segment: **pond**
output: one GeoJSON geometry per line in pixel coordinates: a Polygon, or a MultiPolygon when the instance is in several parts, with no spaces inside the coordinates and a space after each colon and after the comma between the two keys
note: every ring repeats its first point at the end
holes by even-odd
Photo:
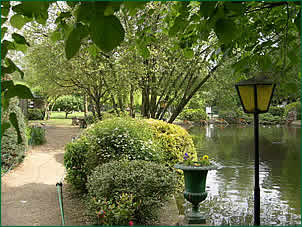
{"type": "MultiPolygon", "coordinates": [[[[225,127],[213,125],[204,128],[200,127],[193,127],[189,131],[193,138],[197,151],[200,156],[207,154],[209,158],[214,160],[222,167],[217,170],[209,171],[207,179],[207,186],[208,196],[206,200],[201,203],[201,211],[206,213],[208,217],[207,222],[213,225],[253,225],[254,189],[254,132],[253,127],[245,127],[231,126],[225,127]]],[[[260,127],[259,131],[260,171],[261,205],[261,225],[297,225],[301,223],[301,156],[300,150],[301,136],[301,129],[298,127],[281,127],[272,126],[268,127],[260,127]]]]}

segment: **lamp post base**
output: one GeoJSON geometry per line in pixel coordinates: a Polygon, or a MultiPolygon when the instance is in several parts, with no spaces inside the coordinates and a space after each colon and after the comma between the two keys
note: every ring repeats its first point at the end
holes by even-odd
{"type": "Polygon", "coordinates": [[[205,215],[201,214],[198,210],[198,212],[191,208],[187,211],[187,215],[186,213],[184,222],[188,224],[206,224],[206,219],[205,215]]]}

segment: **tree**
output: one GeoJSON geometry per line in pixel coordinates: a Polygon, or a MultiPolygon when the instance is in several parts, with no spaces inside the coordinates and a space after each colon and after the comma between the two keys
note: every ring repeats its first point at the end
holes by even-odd
{"type": "MultiPolygon", "coordinates": [[[[161,33],[175,39],[179,46],[182,53],[187,56],[196,57],[196,47],[215,40],[219,40],[213,47],[213,54],[208,53],[209,58],[206,59],[209,64],[210,69],[199,83],[200,86],[187,87],[191,92],[187,95],[183,95],[169,121],[172,122],[197,91],[213,74],[222,64],[221,60],[226,57],[236,59],[232,66],[234,73],[251,75],[250,69],[257,69],[257,71],[272,71],[277,82],[286,80],[290,72],[294,72],[300,61],[299,51],[300,47],[301,7],[299,2],[251,2],[247,1],[233,2],[164,2],[96,2],[68,2],[66,7],[58,15],[55,20],[57,28],[51,36],[53,40],[64,40],[65,54],[68,60],[76,56],[82,45],[86,45],[88,41],[93,43],[99,48],[101,56],[113,56],[115,48],[122,44],[123,40],[127,40],[125,33],[125,23],[121,20],[128,21],[135,18],[136,25],[141,29],[135,29],[133,33],[136,38],[135,48],[144,59],[147,67],[152,67],[153,63],[150,52],[154,47],[148,45],[161,42],[162,36],[155,36],[151,33],[161,33]],[[158,17],[158,30],[154,31],[146,22],[143,26],[138,26],[147,18],[151,18],[155,11],[158,17]],[[126,18],[118,15],[123,10],[128,13],[126,18]]],[[[33,20],[44,25],[47,21],[49,7],[57,2],[20,2],[13,6],[8,2],[1,2],[2,11],[6,21],[11,8],[13,13],[10,23],[19,29],[25,24],[33,20]]],[[[1,42],[3,53],[2,64],[5,75],[13,71],[21,71],[6,55],[8,50],[20,49],[20,45],[25,47],[28,42],[19,34],[15,34],[13,42],[6,40],[1,42]]],[[[148,108],[149,104],[158,104],[155,94],[157,89],[149,86],[155,77],[149,72],[147,76],[145,94],[144,108],[148,108]],[[148,100],[148,93],[149,89],[154,90],[152,98],[148,100]]],[[[187,86],[190,78],[195,78],[194,75],[186,77],[187,86]]],[[[3,35],[9,29],[3,25],[3,35]]],[[[154,115],[154,107],[148,114],[154,115]]],[[[6,87],[6,89],[15,89],[14,86],[6,87]]],[[[157,22],[150,19],[150,23],[157,22]]],[[[4,100],[9,100],[5,95],[4,100]]]]}
{"type": "Polygon", "coordinates": [[[67,96],[62,96],[57,99],[56,103],[56,107],[59,108],[60,108],[60,110],[65,112],[65,117],[67,120],[68,114],[69,114],[73,112],[73,111],[77,111],[81,110],[83,106],[83,102],[81,98],[73,95],[65,95],[67,96]]]}

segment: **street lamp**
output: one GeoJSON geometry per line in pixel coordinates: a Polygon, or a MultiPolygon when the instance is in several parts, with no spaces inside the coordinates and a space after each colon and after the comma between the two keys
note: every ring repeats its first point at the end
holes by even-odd
{"type": "Polygon", "coordinates": [[[235,86],[245,113],[254,113],[254,129],[255,163],[255,175],[254,198],[254,225],[259,226],[260,224],[260,198],[259,175],[259,125],[258,127],[259,121],[258,114],[267,112],[269,108],[275,87],[276,85],[270,81],[264,76],[258,77],[239,82],[235,86]]]}

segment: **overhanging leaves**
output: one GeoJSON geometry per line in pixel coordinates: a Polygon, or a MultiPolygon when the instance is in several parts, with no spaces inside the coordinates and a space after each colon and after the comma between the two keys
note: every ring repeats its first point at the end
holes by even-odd
{"type": "Polygon", "coordinates": [[[220,19],[216,22],[215,27],[215,32],[221,42],[227,44],[234,40],[238,33],[236,25],[232,20],[226,19],[220,19]]]}
{"type": "Polygon", "coordinates": [[[14,27],[18,29],[21,29],[26,23],[30,21],[31,20],[27,18],[20,14],[16,14],[12,16],[10,20],[10,24],[14,27]]]}
{"type": "Polygon", "coordinates": [[[24,1],[22,3],[12,7],[13,11],[17,13],[21,14],[27,17],[32,18],[34,17],[38,23],[43,24],[45,24],[48,17],[48,9],[50,2],[46,1],[24,1]]]}
{"type": "Polygon", "coordinates": [[[1,92],[2,92],[9,88],[14,86],[14,84],[12,80],[3,80],[5,81],[1,81],[1,92]]]}
{"type": "Polygon", "coordinates": [[[77,23],[74,28],[70,33],[65,43],[65,50],[66,58],[69,59],[73,57],[78,51],[80,47],[81,43],[81,40],[88,35],[88,31],[86,27],[79,23],[77,23]]]}
{"type": "Polygon", "coordinates": [[[108,52],[112,50],[120,44],[124,39],[125,32],[119,20],[116,16],[112,15],[108,16],[103,16],[98,14],[91,20],[90,29],[90,34],[92,39],[97,46],[102,50],[106,52],[108,52]]]}
{"type": "Polygon", "coordinates": [[[13,32],[12,37],[15,41],[16,43],[20,44],[24,44],[28,46],[30,46],[28,42],[27,42],[23,36],[16,33],[14,33],[13,32]]]}
{"type": "Polygon", "coordinates": [[[33,97],[33,96],[30,90],[27,86],[19,84],[16,85],[12,87],[9,87],[7,93],[6,91],[6,96],[7,98],[11,98],[16,96],[20,98],[21,99],[32,99],[33,97]]]}
{"type": "Polygon", "coordinates": [[[18,71],[21,75],[22,80],[24,76],[24,72],[14,64],[14,62],[8,58],[6,58],[5,61],[6,63],[6,67],[4,66],[1,67],[1,71],[2,75],[9,74],[14,73],[12,72],[18,71]]]}
{"type": "Polygon", "coordinates": [[[301,8],[297,16],[298,17],[296,17],[294,22],[297,27],[299,31],[299,36],[301,33],[301,8]]]}
{"type": "MultiPolygon", "coordinates": [[[[8,28],[7,27],[3,27],[2,29],[1,27],[1,41],[4,37],[5,33],[6,33],[8,28]]],[[[2,57],[2,59],[3,59],[3,58],[2,57]]]]}

